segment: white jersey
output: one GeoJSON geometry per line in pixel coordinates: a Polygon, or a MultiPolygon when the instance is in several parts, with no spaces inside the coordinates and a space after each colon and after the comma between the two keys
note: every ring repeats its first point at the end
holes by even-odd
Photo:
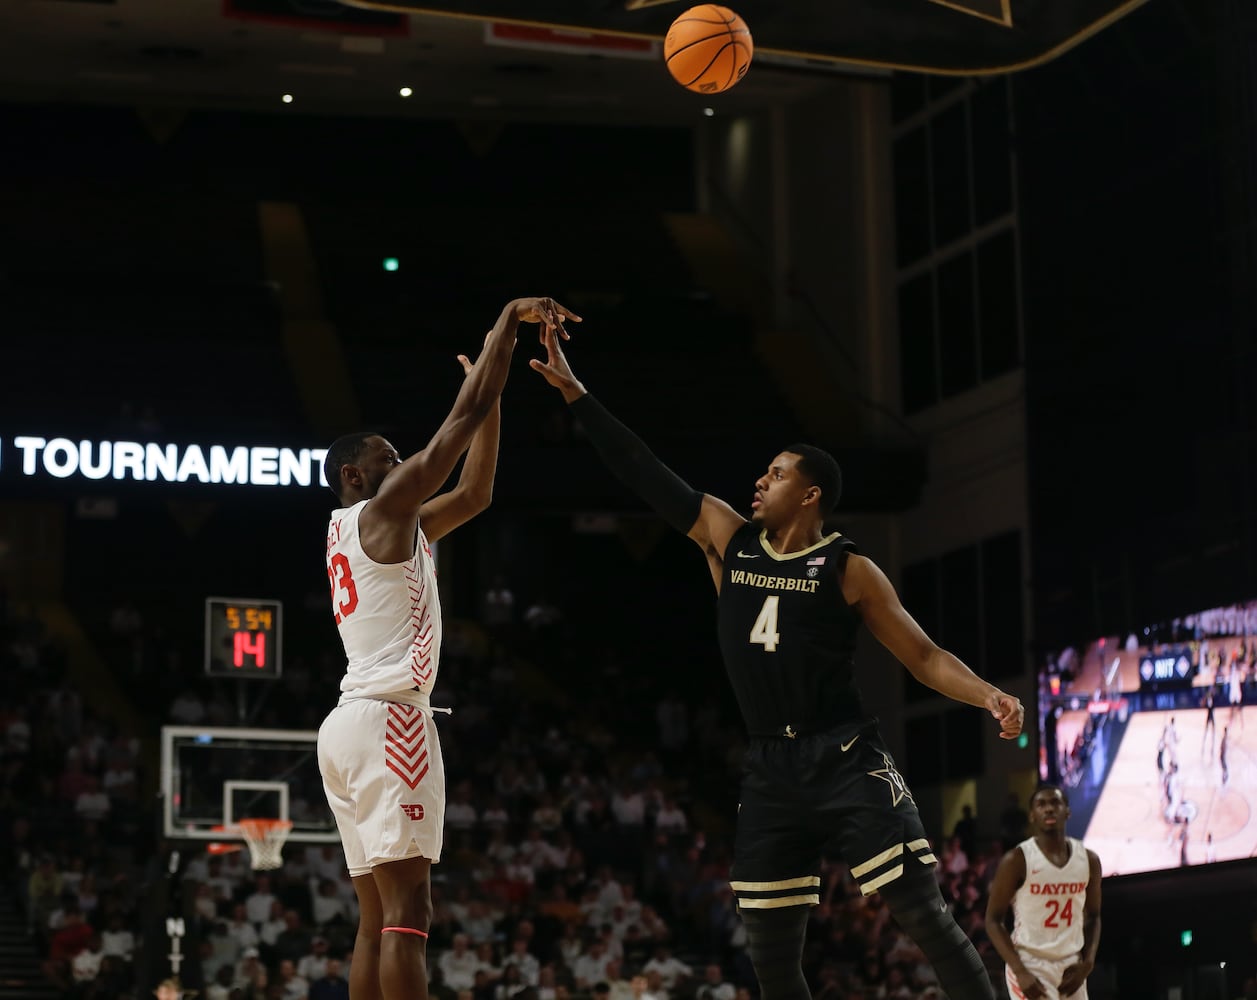
{"type": "Polygon", "coordinates": [[[1080,840],[1069,838],[1070,856],[1065,865],[1060,868],[1047,859],[1032,836],[1018,845],[1025,858],[1026,878],[1013,897],[1014,925],[1012,940],[1019,951],[1047,960],[1062,960],[1081,953],[1084,942],[1083,930],[1086,893],[1090,878],[1090,866],[1087,851],[1080,840]]]}
{"type": "Polygon", "coordinates": [[[347,670],[341,682],[342,703],[349,699],[391,697],[411,703],[425,702],[436,681],[442,634],[441,613],[434,562],[428,542],[416,522],[415,548],[410,559],[397,564],[380,564],[364,553],[359,532],[359,517],[368,500],[332,512],[328,530],[326,558],[334,613],[347,658],[347,670]]]}

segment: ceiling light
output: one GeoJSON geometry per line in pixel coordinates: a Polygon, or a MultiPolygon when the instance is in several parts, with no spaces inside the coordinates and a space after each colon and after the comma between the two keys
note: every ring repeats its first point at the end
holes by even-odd
{"type": "Polygon", "coordinates": [[[704,116],[709,117],[713,117],[715,113],[714,109],[711,107],[704,107],[703,112],[704,116]]]}
{"type": "Polygon", "coordinates": [[[403,98],[408,98],[412,96],[413,92],[412,88],[408,87],[402,87],[399,91],[400,96],[403,98]]]}
{"type": "Polygon", "coordinates": [[[294,99],[292,94],[283,94],[282,99],[283,103],[288,104],[292,103],[294,99]]]}

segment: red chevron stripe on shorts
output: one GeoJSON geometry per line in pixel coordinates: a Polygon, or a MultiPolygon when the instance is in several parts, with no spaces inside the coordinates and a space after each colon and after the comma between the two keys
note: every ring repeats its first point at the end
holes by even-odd
{"type": "Polygon", "coordinates": [[[413,790],[429,771],[429,765],[423,712],[411,706],[390,704],[385,737],[385,765],[396,774],[413,790]]]}

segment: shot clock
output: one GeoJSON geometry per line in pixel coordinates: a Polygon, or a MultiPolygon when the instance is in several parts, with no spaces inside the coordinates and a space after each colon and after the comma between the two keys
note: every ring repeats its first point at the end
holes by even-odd
{"type": "Polygon", "coordinates": [[[282,601],[210,597],[206,599],[205,668],[206,676],[254,679],[275,679],[281,675],[282,661],[281,623],[282,617],[282,601]]]}

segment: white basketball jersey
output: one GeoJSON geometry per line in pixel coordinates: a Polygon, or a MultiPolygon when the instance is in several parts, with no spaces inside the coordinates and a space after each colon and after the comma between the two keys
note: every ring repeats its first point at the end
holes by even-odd
{"type": "Polygon", "coordinates": [[[342,699],[373,698],[415,690],[429,694],[436,680],[442,635],[441,613],[434,562],[428,542],[417,523],[414,555],[403,563],[379,564],[366,555],[360,542],[359,517],[368,500],[332,512],[328,530],[326,559],[334,613],[347,658],[347,669],[340,686],[342,699]]]}
{"type": "Polygon", "coordinates": [[[1019,845],[1026,862],[1026,879],[1013,897],[1014,925],[1012,939],[1017,948],[1044,959],[1061,960],[1081,953],[1084,941],[1083,929],[1086,892],[1090,877],[1090,866],[1086,849],[1080,840],[1069,838],[1070,856],[1066,864],[1059,868],[1047,859],[1032,836],[1019,845]]]}

